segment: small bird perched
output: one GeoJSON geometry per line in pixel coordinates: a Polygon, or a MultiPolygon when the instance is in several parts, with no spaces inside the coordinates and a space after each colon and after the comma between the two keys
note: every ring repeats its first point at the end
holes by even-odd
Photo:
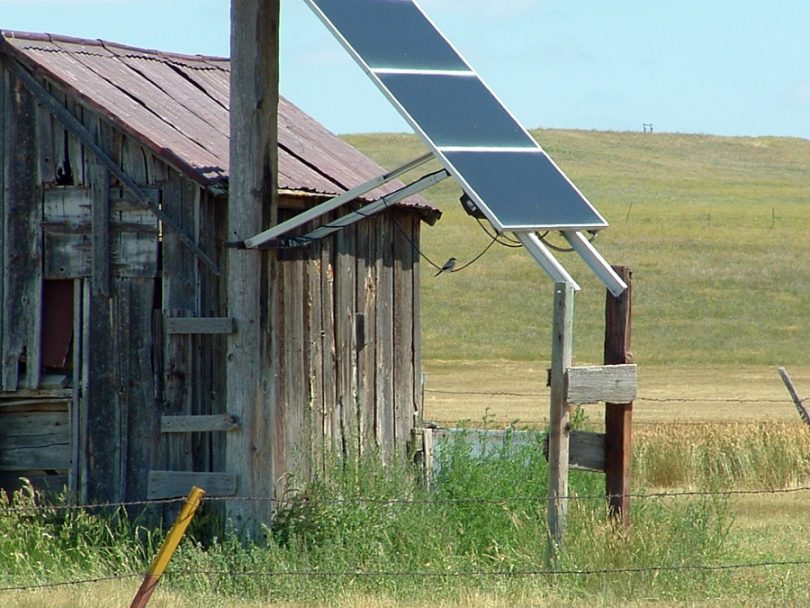
{"type": "Polygon", "coordinates": [[[455,257],[450,257],[434,276],[435,277],[444,272],[453,272],[455,267],[456,261],[457,261],[455,257]]]}

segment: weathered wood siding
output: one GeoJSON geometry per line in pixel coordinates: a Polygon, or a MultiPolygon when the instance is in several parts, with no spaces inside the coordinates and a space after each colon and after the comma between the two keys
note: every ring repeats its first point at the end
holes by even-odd
{"type": "MultiPolygon", "coordinates": [[[[112,176],[107,167],[53,116],[39,105],[0,61],[0,298],[4,304],[0,321],[0,486],[21,475],[67,483],[78,501],[126,501],[171,493],[171,480],[191,479],[174,473],[226,473],[226,434],[244,423],[208,430],[190,417],[228,417],[225,376],[229,321],[224,279],[213,274],[112,176]],[[62,357],[42,358],[43,341],[62,357]],[[165,416],[187,421],[185,427],[160,422],[165,416]],[[217,318],[216,323],[172,320],[217,318]],[[42,331],[46,323],[60,331],[42,331]]],[[[266,306],[256,328],[268,346],[262,376],[268,434],[250,428],[251,441],[261,446],[261,470],[277,494],[324,472],[324,453],[333,452],[349,458],[378,451],[384,457],[403,452],[421,406],[420,376],[418,243],[421,217],[414,209],[392,208],[299,250],[261,251],[266,306]]],[[[225,256],[227,202],[183,176],[116,127],[47,81],[46,86],[95,136],[96,142],[221,269],[225,256]]],[[[300,212],[301,200],[280,200],[284,214],[300,212]]]]}
{"type": "MultiPolygon", "coordinates": [[[[224,413],[223,337],[167,334],[161,332],[163,316],[223,316],[225,307],[219,279],[199,265],[173,232],[164,234],[157,219],[111,176],[103,164],[34,99],[6,68],[0,68],[0,208],[2,215],[0,258],[2,263],[0,337],[3,355],[0,365],[0,411],[12,430],[32,416],[19,406],[3,409],[4,403],[20,403],[22,394],[35,408],[45,390],[41,383],[42,312],[65,304],[48,300],[44,281],[72,281],[74,295],[71,310],[48,316],[68,324],[66,343],[72,352],[63,369],[51,370],[72,383],[72,398],[64,401],[66,449],[21,448],[6,435],[0,435],[0,476],[13,476],[15,471],[35,472],[29,465],[37,462],[66,479],[80,501],[136,500],[147,497],[147,474],[151,469],[206,470],[224,465],[213,434],[160,435],[160,417],[167,413],[224,413]]],[[[150,151],[47,81],[46,86],[96,137],[96,143],[214,258],[222,244],[224,200],[211,195],[154,156],[150,151]]]]}
{"type": "Polygon", "coordinates": [[[377,451],[386,457],[397,451],[404,453],[416,418],[422,411],[420,380],[421,370],[418,313],[418,269],[419,215],[411,210],[392,209],[355,224],[332,237],[303,249],[279,251],[271,260],[278,285],[273,322],[277,328],[274,346],[280,372],[275,381],[275,398],[270,397],[275,419],[273,442],[276,449],[273,470],[277,493],[300,486],[302,478],[323,473],[323,451],[332,451],[349,458],[377,451]]]}

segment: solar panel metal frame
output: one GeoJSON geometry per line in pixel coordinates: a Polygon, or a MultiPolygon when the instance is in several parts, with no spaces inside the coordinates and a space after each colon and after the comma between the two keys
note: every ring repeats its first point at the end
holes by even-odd
{"type": "MultiPolygon", "coordinates": [[[[459,183],[498,231],[529,232],[544,230],[574,231],[579,230],[597,230],[607,227],[608,223],[512,114],[451,43],[414,0],[400,0],[402,4],[413,6],[445,45],[455,53],[466,70],[392,67],[370,65],[321,7],[318,0],[304,0],[335,37],[409,124],[424,140],[432,152],[459,183]],[[467,75],[476,79],[493,99],[504,113],[525,136],[530,145],[513,147],[485,146],[439,146],[384,82],[383,76],[395,74],[425,74],[455,76],[467,75]],[[587,221],[573,221],[545,222],[540,219],[534,222],[505,223],[490,207],[475,187],[474,176],[468,177],[452,163],[445,153],[462,151],[478,152],[495,155],[521,153],[542,155],[543,159],[558,173],[565,187],[585,206],[590,216],[587,221]]],[[[538,193],[527,193],[531,196],[538,193]]]]}

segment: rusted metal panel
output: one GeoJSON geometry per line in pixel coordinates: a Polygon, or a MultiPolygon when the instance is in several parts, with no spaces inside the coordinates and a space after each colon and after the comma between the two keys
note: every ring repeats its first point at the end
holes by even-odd
{"type": "MultiPolygon", "coordinates": [[[[228,177],[229,103],[230,67],[228,59],[167,53],[129,47],[114,43],[57,36],[2,31],[0,48],[61,87],[144,144],[156,155],[203,185],[223,187],[228,177]]],[[[279,188],[332,195],[384,173],[383,168],[330,132],[287,100],[281,99],[279,107],[279,188]]],[[[402,183],[394,181],[366,196],[369,201],[401,187],[402,183]]],[[[420,196],[408,198],[403,204],[432,209],[420,196]]]]}

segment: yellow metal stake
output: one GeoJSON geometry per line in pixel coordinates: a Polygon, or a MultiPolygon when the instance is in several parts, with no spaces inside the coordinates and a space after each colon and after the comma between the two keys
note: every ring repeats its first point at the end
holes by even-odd
{"type": "Polygon", "coordinates": [[[188,496],[185,503],[163,543],[129,608],[145,608],[152,594],[171,559],[203,499],[205,492],[201,489],[194,486],[188,496]]]}

